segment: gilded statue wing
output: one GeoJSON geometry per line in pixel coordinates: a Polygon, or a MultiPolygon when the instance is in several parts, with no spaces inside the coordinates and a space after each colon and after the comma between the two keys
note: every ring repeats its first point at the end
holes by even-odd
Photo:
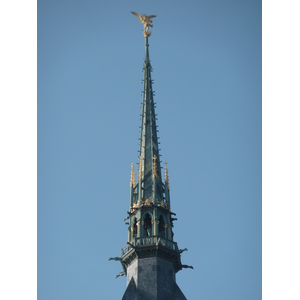
{"type": "Polygon", "coordinates": [[[139,14],[135,12],[131,12],[132,14],[139,18],[142,23],[146,21],[151,19],[152,18],[156,17],[156,15],[152,15],[146,16],[148,15],[139,14]]]}
{"type": "Polygon", "coordinates": [[[130,12],[137,17],[141,20],[141,15],[135,12],[130,12]]]}
{"type": "Polygon", "coordinates": [[[156,17],[156,15],[151,15],[146,17],[148,18],[149,19],[156,17]]]}

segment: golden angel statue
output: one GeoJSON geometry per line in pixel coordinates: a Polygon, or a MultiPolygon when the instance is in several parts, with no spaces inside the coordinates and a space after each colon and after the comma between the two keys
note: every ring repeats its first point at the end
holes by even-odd
{"type": "Polygon", "coordinates": [[[156,17],[156,15],[150,15],[148,16],[144,14],[139,14],[135,12],[130,12],[134,15],[139,18],[140,22],[144,25],[144,29],[143,34],[145,38],[150,36],[151,34],[150,30],[149,32],[149,27],[153,27],[152,22],[152,18],[156,17]]]}

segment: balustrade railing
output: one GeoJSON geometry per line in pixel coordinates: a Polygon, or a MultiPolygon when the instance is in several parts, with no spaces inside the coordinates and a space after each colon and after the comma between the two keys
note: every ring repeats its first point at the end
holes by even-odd
{"type": "MultiPolygon", "coordinates": [[[[135,239],[131,241],[131,243],[134,247],[152,245],[160,245],[168,248],[172,250],[177,251],[178,249],[177,243],[164,238],[163,238],[156,236],[148,237],[133,238],[135,239]]],[[[122,248],[122,256],[126,254],[132,247],[131,245],[127,244],[126,246],[122,248]]]]}

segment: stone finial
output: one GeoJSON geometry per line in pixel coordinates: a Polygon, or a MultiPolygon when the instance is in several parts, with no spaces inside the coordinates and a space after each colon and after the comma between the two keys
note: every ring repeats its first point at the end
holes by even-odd
{"type": "Polygon", "coordinates": [[[138,177],[140,181],[142,179],[142,175],[141,160],[141,156],[139,156],[139,166],[138,177]]]}
{"type": "Polygon", "coordinates": [[[134,165],[132,162],[131,167],[131,177],[130,186],[133,187],[135,186],[135,174],[134,169],[134,165]]]}
{"type": "Polygon", "coordinates": [[[169,184],[169,179],[168,174],[167,163],[165,160],[165,184],[169,184]]]}
{"type": "Polygon", "coordinates": [[[157,169],[156,160],[157,158],[155,154],[153,157],[153,178],[156,178],[157,176],[157,169]]]}

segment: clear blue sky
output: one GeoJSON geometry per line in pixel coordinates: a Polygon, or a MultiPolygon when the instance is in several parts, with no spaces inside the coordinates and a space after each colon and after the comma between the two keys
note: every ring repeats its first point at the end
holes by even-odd
{"type": "Polygon", "coordinates": [[[262,178],[261,149],[262,80],[261,63],[261,1],[133,1],[98,1],[38,0],[38,49],[37,87],[38,107],[38,232],[38,300],[121,299],[126,287],[125,277],[113,279],[122,269],[120,263],[107,261],[110,256],[118,256],[127,239],[127,228],[123,221],[129,206],[130,165],[137,162],[144,49],[142,26],[130,11],[157,15],[149,42],[160,138],[162,161],[168,160],[172,209],[178,216],[174,229],[174,238],[180,248],[189,248],[182,255],[182,264],[194,265],[194,270],[186,269],[177,273],[177,282],[188,299],[211,299],[246,300],[261,299],[261,182],[262,178]]]}

